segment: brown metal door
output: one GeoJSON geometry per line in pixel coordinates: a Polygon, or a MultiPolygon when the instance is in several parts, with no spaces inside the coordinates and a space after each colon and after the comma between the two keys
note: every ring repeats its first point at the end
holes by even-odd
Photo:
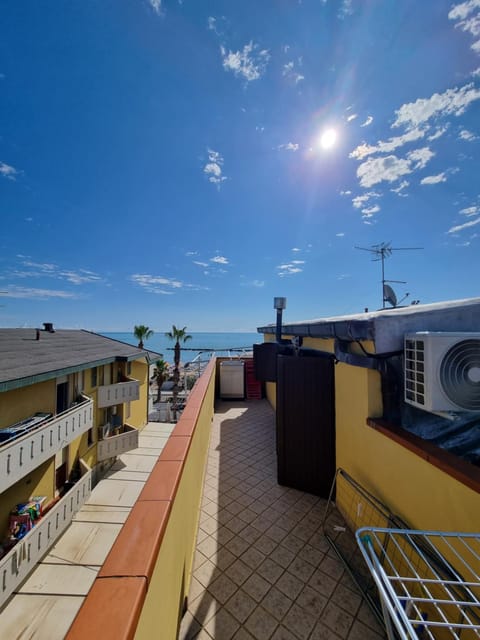
{"type": "Polygon", "coordinates": [[[278,482],[283,485],[324,497],[328,497],[335,473],[335,409],[334,386],[334,360],[332,355],[319,352],[314,356],[278,356],[277,369],[277,399],[276,416],[277,436],[278,482]]]}

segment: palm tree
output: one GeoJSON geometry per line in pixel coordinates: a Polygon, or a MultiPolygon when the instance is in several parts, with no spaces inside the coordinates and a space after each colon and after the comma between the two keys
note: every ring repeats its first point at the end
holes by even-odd
{"type": "Polygon", "coordinates": [[[174,362],[173,383],[174,381],[173,390],[173,406],[172,406],[174,421],[176,418],[177,402],[179,387],[180,372],[179,370],[181,351],[181,347],[180,342],[184,343],[192,338],[192,336],[186,333],[186,326],[179,330],[175,325],[172,325],[172,331],[165,333],[166,337],[175,342],[174,349],[174,362]]]}
{"type": "Polygon", "coordinates": [[[156,380],[157,384],[157,397],[155,401],[156,403],[160,403],[161,399],[161,389],[163,382],[167,379],[168,375],[168,370],[169,366],[167,362],[162,359],[160,359],[155,362],[155,368],[153,374],[156,380]]]}
{"type": "Polygon", "coordinates": [[[135,325],[133,334],[135,338],[139,341],[138,348],[143,349],[144,347],[144,340],[148,340],[153,336],[154,332],[148,326],[142,325],[135,325]]]}

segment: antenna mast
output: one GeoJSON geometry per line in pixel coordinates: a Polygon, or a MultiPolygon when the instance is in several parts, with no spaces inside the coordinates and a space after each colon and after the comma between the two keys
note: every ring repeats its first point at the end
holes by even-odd
{"type": "Polygon", "coordinates": [[[391,256],[393,251],[416,250],[420,250],[424,247],[399,247],[395,248],[391,246],[391,242],[381,242],[383,243],[375,244],[368,248],[355,246],[356,249],[367,251],[375,256],[371,259],[374,261],[381,261],[382,279],[382,309],[385,309],[385,303],[387,299],[385,295],[385,283],[389,282],[404,283],[406,281],[388,280],[385,279],[385,272],[384,265],[385,259],[391,256]]]}

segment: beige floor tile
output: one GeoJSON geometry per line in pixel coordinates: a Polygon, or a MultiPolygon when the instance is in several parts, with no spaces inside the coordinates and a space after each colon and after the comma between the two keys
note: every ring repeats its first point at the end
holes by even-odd
{"type": "Polygon", "coordinates": [[[82,565],[102,565],[120,530],[122,525],[116,524],[73,522],[48,553],[43,562],[51,564],[59,564],[70,563],[82,565]]]}
{"type": "Polygon", "coordinates": [[[135,481],[115,480],[105,479],[100,482],[93,490],[86,503],[88,505],[102,505],[133,507],[138,497],[144,486],[144,482],[135,481]]]}
{"type": "Polygon", "coordinates": [[[210,582],[208,586],[208,590],[214,597],[217,601],[223,604],[234,594],[237,589],[237,585],[225,574],[221,574],[221,575],[211,582],[210,582]]]}
{"type": "Polygon", "coordinates": [[[299,606],[298,604],[294,603],[286,615],[283,621],[283,625],[290,630],[301,640],[307,640],[316,622],[316,617],[311,613],[299,606]]]}
{"type": "Polygon", "coordinates": [[[356,615],[360,606],[362,599],[358,592],[352,590],[342,584],[338,584],[332,596],[331,600],[352,615],[356,615]]]}
{"type": "Polygon", "coordinates": [[[303,588],[305,584],[295,576],[287,571],[282,574],[275,586],[286,595],[293,600],[295,600],[303,588]]]}
{"type": "Polygon", "coordinates": [[[80,595],[84,596],[87,594],[97,575],[98,567],[80,566],[67,564],[63,565],[43,563],[37,566],[35,570],[19,589],[18,593],[29,594],[62,595],[68,594],[74,596],[80,595]]]}
{"type": "Polygon", "coordinates": [[[284,617],[294,602],[286,595],[280,591],[276,587],[272,587],[265,596],[262,601],[262,607],[264,608],[280,622],[284,617]]]}
{"type": "Polygon", "coordinates": [[[252,598],[243,590],[241,588],[226,602],[225,607],[242,625],[256,607],[257,605],[256,601],[252,598]]]}
{"type": "Polygon", "coordinates": [[[240,559],[238,559],[230,565],[226,571],[226,575],[234,582],[239,586],[243,584],[252,573],[252,569],[240,559]]]}
{"type": "Polygon", "coordinates": [[[242,561],[254,570],[257,567],[262,563],[266,556],[262,553],[253,547],[250,547],[241,557],[242,561]]]}
{"type": "Polygon", "coordinates": [[[81,509],[74,517],[74,521],[79,522],[114,523],[123,524],[126,520],[131,510],[130,507],[100,506],[101,505],[84,505],[81,509]]]}
{"type": "Polygon", "coordinates": [[[272,640],[297,640],[296,636],[295,636],[287,629],[282,625],[280,625],[275,631],[271,639],[272,640]]]}
{"type": "Polygon", "coordinates": [[[277,621],[266,611],[259,606],[251,615],[248,619],[245,624],[246,629],[251,633],[256,640],[267,640],[271,637],[277,626],[277,621]]]}
{"type": "Polygon", "coordinates": [[[272,584],[273,584],[277,581],[284,571],[284,568],[271,559],[271,556],[265,559],[265,560],[256,570],[257,573],[272,584]]]}
{"type": "Polygon", "coordinates": [[[7,639],[20,638],[20,637],[38,640],[63,640],[69,628],[83,601],[83,597],[67,596],[24,595],[19,593],[12,599],[2,611],[1,618],[1,637],[7,639]]]}
{"type": "Polygon", "coordinates": [[[225,608],[221,608],[213,618],[211,618],[205,626],[205,628],[210,635],[217,640],[230,640],[241,625],[239,623],[225,608]]]}
{"type": "Polygon", "coordinates": [[[317,591],[308,585],[307,584],[298,596],[296,602],[300,606],[310,612],[317,617],[321,614],[327,603],[328,599],[317,591]]]}
{"type": "Polygon", "coordinates": [[[261,601],[270,588],[270,583],[266,580],[257,574],[252,574],[246,581],[243,586],[244,591],[254,599],[258,602],[262,602],[261,601]]]}
{"type": "Polygon", "coordinates": [[[327,603],[327,604],[321,615],[320,620],[338,635],[342,638],[347,638],[349,632],[353,622],[353,616],[350,615],[331,601],[327,603]]]}

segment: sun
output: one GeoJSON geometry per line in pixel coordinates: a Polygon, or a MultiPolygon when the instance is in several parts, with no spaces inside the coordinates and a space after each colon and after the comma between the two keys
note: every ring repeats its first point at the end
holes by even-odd
{"type": "Polygon", "coordinates": [[[321,135],[319,141],[321,148],[327,150],[332,148],[335,146],[337,139],[337,133],[335,129],[329,128],[324,131],[321,135]]]}

